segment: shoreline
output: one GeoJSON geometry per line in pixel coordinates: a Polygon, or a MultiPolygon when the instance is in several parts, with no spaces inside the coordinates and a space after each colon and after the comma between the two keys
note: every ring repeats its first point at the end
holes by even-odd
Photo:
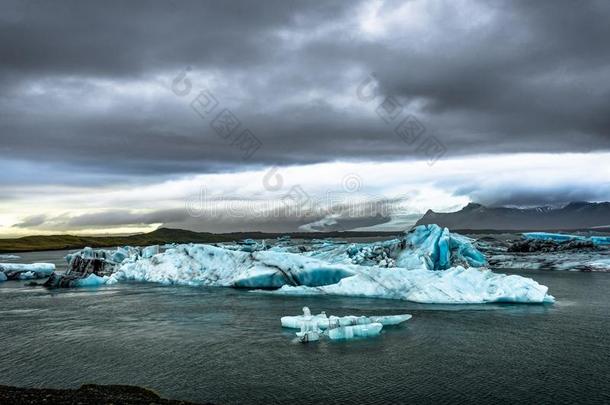
{"type": "Polygon", "coordinates": [[[128,385],[110,385],[84,384],[77,389],[30,388],[0,385],[0,403],[9,403],[17,405],[26,404],[48,403],[64,405],[86,404],[102,404],[115,403],[136,405],[145,404],[182,405],[204,405],[200,403],[162,398],[152,390],[141,387],[128,385]]]}

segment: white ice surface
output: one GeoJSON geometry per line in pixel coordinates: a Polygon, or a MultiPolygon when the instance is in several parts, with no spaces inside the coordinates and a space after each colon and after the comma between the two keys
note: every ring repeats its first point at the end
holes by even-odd
{"type": "Polygon", "coordinates": [[[346,326],[330,329],[326,332],[331,340],[345,339],[351,339],[359,337],[372,337],[380,334],[383,327],[382,323],[371,323],[367,324],[350,326],[346,326]]]}
{"type": "MultiPolygon", "coordinates": [[[[360,325],[372,323],[379,323],[383,325],[397,325],[408,320],[412,317],[410,314],[406,314],[383,316],[354,316],[350,315],[341,317],[333,316],[327,317],[325,313],[312,316],[311,320],[314,325],[321,330],[325,330],[331,327],[341,326],[360,325]]],[[[280,319],[282,327],[297,329],[301,329],[306,319],[302,314],[298,316],[285,316],[280,319]]]]}
{"type": "Polygon", "coordinates": [[[126,262],[109,278],[108,283],[130,280],[172,284],[260,288],[279,288],[273,293],[299,295],[326,294],[400,299],[417,302],[436,303],[526,302],[531,303],[553,302],[553,298],[547,294],[547,288],[528,278],[512,275],[495,274],[486,269],[457,267],[441,271],[418,269],[386,268],[336,264],[332,265],[317,259],[289,253],[264,251],[250,253],[230,250],[207,245],[181,245],[152,258],[126,262]]]}
{"type": "MultiPolygon", "coordinates": [[[[553,297],[547,294],[547,288],[528,278],[512,275],[496,274],[480,266],[486,262],[484,256],[473,247],[470,239],[436,226],[423,226],[407,234],[406,243],[395,240],[387,243],[398,248],[397,264],[406,266],[388,268],[375,265],[366,266],[343,262],[347,245],[343,244],[338,248],[328,241],[323,242],[324,255],[311,255],[291,253],[284,248],[248,252],[238,249],[198,244],[175,245],[162,253],[152,255],[156,249],[145,255],[134,254],[133,248],[126,247],[102,253],[107,257],[121,256],[115,272],[109,277],[81,280],[80,285],[111,284],[127,280],[196,286],[216,286],[258,289],[273,289],[275,294],[305,295],[322,294],[390,298],[425,303],[454,303],[458,304],[496,302],[540,303],[554,301],[553,297]],[[456,262],[463,263],[472,267],[454,266],[456,262]]],[[[96,253],[83,250],[88,257],[96,253]]]]}
{"type": "Polygon", "coordinates": [[[455,267],[444,271],[415,270],[399,269],[369,268],[352,277],[346,278],[335,284],[314,288],[299,286],[284,286],[273,293],[291,295],[307,295],[326,294],[399,299],[422,303],[468,304],[496,302],[535,303],[547,303],[554,302],[554,298],[547,294],[548,288],[531,279],[515,275],[496,274],[487,269],[455,267]]]}
{"type": "Polygon", "coordinates": [[[55,265],[50,263],[34,263],[30,264],[14,263],[0,263],[0,281],[6,281],[8,277],[6,276],[5,272],[15,272],[19,274],[10,278],[14,279],[25,280],[31,279],[42,278],[51,275],[55,269],[55,265]]]}
{"type": "Polygon", "coordinates": [[[51,263],[33,263],[29,264],[15,263],[0,263],[0,269],[6,271],[28,271],[41,273],[45,273],[51,274],[55,269],[55,265],[51,263]]]}

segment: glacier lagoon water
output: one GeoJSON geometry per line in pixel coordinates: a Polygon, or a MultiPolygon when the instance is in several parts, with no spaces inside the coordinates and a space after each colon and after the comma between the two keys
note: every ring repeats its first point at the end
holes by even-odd
{"type": "MultiPolygon", "coordinates": [[[[24,287],[25,282],[0,283],[0,342],[0,384],[47,387],[75,387],[83,383],[130,384],[148,387],[169,398],[220,403],[324,402],[343,403],[431,402],[436,403],[485,401],[499,403],[525,401],[539,403],[605,403],[610,402],[608,321],[610,317],[610,273],[532,271],[510,272],[530,277],[548,286],[558,300],[554,305],[491,304],[477,305],[432,305],[390,300],[325,296],[289,297],[229,289],[145,284],[120,284],[95,288],[48,291],[42,288],[24,287]],[[379,337],[353,341],[322,341],[306,345],[294,342],[294,330],[280,328],[280,316],[300,313],[306,304],[315,314],[322,310],[338,315],[376,315],[410,313],[414,317],[401,326],[385,328],[379,337]]],[[[52,262],[61,270],[66,252],[21,253],[21,262],[52,262]]]]}

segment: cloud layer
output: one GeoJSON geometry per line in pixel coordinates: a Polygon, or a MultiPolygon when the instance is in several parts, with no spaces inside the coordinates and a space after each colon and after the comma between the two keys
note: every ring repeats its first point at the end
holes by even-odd
{"type": "MultiPolygon", "coordinates": [[[[526,153],[604,153],[610,149],[610,47],[610,4],[605,1],[517,1],[499,4],[480,1],[270,1],[263,4],[249,1],[161,1],[103,2],[16,0],[0,4],[0,183],[5,211],[0,223],[15,229],[85,229],[165,223],[190,226],[190,218],[181,218],[177,201],[162,201],[155,207],[117,204],[91,208],[83,218],[63,217],[76,190],[97,194],[179,181],[193,176],[241,172],[265,172],[270,166],[299,167],[334,162],[391,162],[401,163],[451,160],[477,159],[480,155],[522,156],[526,153]],[[48,194],[67,193],[46,214],[38,212],[33,201],[48,194]]],[[[522,187],[516,183],[499,190],[485,178],[451,184],[452,174],[434,170],[436,189],[450,195],[491,203],[516,205],[607,198],[605,183],[596,187],[571,183],[522,187]]],[[[252,227],[286,229],[325,219],[321,216],[308,222],[294,217],[283,225],[254,221],[252,227]]],[[[233,229],[238,226],[220,215],[208,227],[233,229]]],[[[524,178],[523,170],[515,166],[514,179],[524,178]]],[[[558,158],[553,176],[558,176],[563,164],[558,158]]]]}

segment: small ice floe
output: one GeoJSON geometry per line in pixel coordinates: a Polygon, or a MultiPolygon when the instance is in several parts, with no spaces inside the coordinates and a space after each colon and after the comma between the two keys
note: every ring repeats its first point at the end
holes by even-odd
{"type": "Polygon", "coordinates": [[[21,258],[20,256],[16,255],[12,255],[0,254],[0,260],[17,260],[21,258]]]}
{"type": "Polygon", "coordinates": [[[37,279],[49,277],[55,271],[55,265],[51,263],[34,263],[30,264],[12,263],[0,263],[0,281],[13,280],[20,280],[37,279]]]}
{"type": "Polygon", "coordinates": [[[568,234],[557,233],[539,232],[531,232],[527,233],[523,233],[523,238],[531,240],[540,240],[551,241],[559,243],[567,242],[572,241],[584,241],[592,243],[594,245],[606,245],[610,244],[610,237],[606,236],[588,236],[568,234]]]}
{"type": "Polygon", "coordinates": [[[345,316],[341,317],[333,316],[328,317],[325,312],[316,315],[312,315],[308,307],[303,307],[303,315],[297,316],[285,316],[281,318],[281,323],[283,327],[297,329],[301,329],[296,334],[301,342],[306,342],[318,340],[322,334],[333,340],[342,339],[349,339],[357,337],[369,337],[378,335],[381,331],[384,325],[397,325],[408,320],[412,317],[410,314],[405,314],[385,316],[345,316]]]}

